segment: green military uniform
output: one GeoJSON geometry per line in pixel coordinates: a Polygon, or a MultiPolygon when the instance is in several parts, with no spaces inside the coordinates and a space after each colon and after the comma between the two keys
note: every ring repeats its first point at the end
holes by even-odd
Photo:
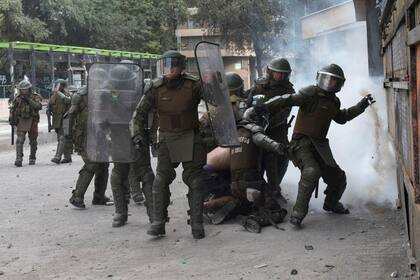
{"type": "MultiPolygon", "coordinates": [[[[138,199],[143,193],[145,198],[145,204],[149,221],[153,222],[152,207],[152,203],[153,199],[152,194],[152,187],[155,176],[151,167],[150,156],[150,144],[148,141],[147,144],[135,150],[137,160],[129,163],[125,162],[115,162],[111,174],[111,186],[113,194],[115,207],[115,213],[112,226],[115,227],[120,227],[126,224],[128,217],[128,209],[129,197],[130,191],[134,201],[138,199]],[[143,187],[140,190],[140,181],[143,187]]],[[[120,62],[122,63],[132,64],[133,62],[128,60],[124,60],[120,62]]],[[[145,90],[149,89],[152,83],[146,83],[145,90]]]]}
{"type": "MultiPolygon", "coordinates": [[[[128,181],[129,187],[132,199],[137,204],[145,202],[147,208],[148,214],[150,221],[152,218],[152,186],[154,178],[154,174],[151,167],[150,158],[150,147],[149,146],[145,147],[138,147],[139,156],[140,160],[134,165],[134,163],[129,170],[128,181]],[[149,201],[145,201],[145,196],[149,197],[149,201]],[[140,182],[143,185],[140,188],[140,182]]],[[[148,139],[149,143],[152,148],[152,154],[154,154],[157,141],[156,137],[157,137],[158,122],[156,114],[154,112],[150,112],[148,116],[148,139]]],[[[144,91],[148,91],[152,85],[152,82],[149,80],[145,81],[144,91]]]]}
{"type": "MultiPolygon", "coordinates": [[[[287,94],[291,94],[295,92],[293,85],[289,80],[291,69],[287,60],[282,58],[280,59],[273,59],[268,66],[267,76],[257,80],[254,87],[250,89],[248,97],[249,102],[255,95],[264,95],[267,100],[277,96],[281,96],[287,94]],[[276,81],[273,76],[275,72],[284,74],[283,80],[276,81]]],[[[263,153],[263,169],[265,170],[268,184],[274,195],[284,200],[280,194],[281,189],[279,187],[282,180],[287,170],[289,159],[285,154],[281,155],[268,151],[263,153]]],[[[288,145],[288,125],[287,120],[290,114],[290,108],[281,108],[283,109],[271,113],[269,117],[269,124],[266,130],[267,135],[274,140],[284,145],[288,145]]]]}
{"type": "Polygon", "coordinates": [[[61,86],[58,90],[54,90],[50,98],[48,107],[52,116],[52,126],[55,130],[57,135],[57,147],[55,156],[50,160],[53,162],[58,164],[61,163],[67,163],[71,162],[71,154],[73,147],[70,137],[65,137],[63,123],[64,115],[68,110],[70,106],[71,101],[71,97],[69,92],[65,88],[66,84],[65,80],[60,79],[55,82],[61,86]],[[65,159],[61,160],[63,153],[65,159]]]}
{"type": "Polygon", "coordinates": [[[38,124],[40,117],[39,112],[42,108],[42,100],[41,96],[31,90],[32,84],[28,81],[23,80],[18,84],[17,89],[19,90],[19,94],[14,98],[11,104],[10,111],[9,121],[11,125],[17,125],[16,156],[15,166],[22,167],[23,153],[23,146],[26,133],[28,133],[30,147],[29,164],[31,165],[35,164],[37,147],[38,128],[38,124]],[[22,90],[29,90],[27,94],[22,93],[22,90]]]}
{"type": "Polygon", "coordinates": [[[118,227],[123,225],[126,223],[128,215],[128,201],[127,196],[131,188],[131,194],[133,198],[143,193],[145,198],[145,205],[150,222],[153,222],[152,204],[153,198],[152,191],[152,187],[155,176],[151,167],[149,145],[140,147],[137,151],[138,155],[138,160],[132,163],[119,163],[115,162],[111,174],[111,185],[115,204],[116,214],[114,217],[113,227],[118,227]],[[140,189],[139,181],[142,183],[142,188],[140,189]]]}
{"type": "Polygon", "coordinates": [[[319,77],[317,86],[309,86],[302,89],[296,94],[285,96],[286,106],[300,106],[293,134],[292,140],[290,144],[289,153],[293,162],[301,171],[298,194],[291,218],[291,222],[296,225],[299,225],[308,212],[308,206],[312,193],[318,185],[319,178],[322,177],[327,186],[325,193],[324,209],[328,211],[332,211],[336,213],[345,214],[349,213],[339,201],[346,187],[346,179],[345,172],[339,167],[334,159],[329,145],[329,141],[326,137],[332,120],[342,125],[363,113],[372,100],[370,96],[364,98],[356,105],[347,109],[340,109],[340,101],[335,93],[339,91],[344,81],[344,75],[341,69],[336,65],[331,65],[326,67],[327,71],[319,71],[318,76],[326,76],[321,79],[319,77]],[[331,87],[326,86],[328,79],[335,79],[331,87]]]}
{"type": "Polygon", "coordinates": [[[74,150],[82,157],[84,164],[79,172],[79,176],[77,180],[75,189],[69,201],[75,206],[79,208],[85,208],[84,200],[84,196],[91,181],[95,177],[94,183],[95,187],[92,203],[102,205],[110,200],[105,196],[108,180],[108,173],[109,163],[98,163],[92,162],[88,159],[86,149],[87,125],[88,111],[87,92],[86,88],[82,88],[79,92],[73,95],[71,101],[71,106],[68,112],[69,117],[71,118],[72,128],[72,141],[74,144],[74,150]]]}
{"type": "Polygon", "coordinates": [[[146,209],[150,220],[152,220],[152,186],[155,175],[151,167],[150,154],[150,150],[149,145],[145,147],[139,147],[138,151],[139,155],[139,160],[131,164],[129,169],[128,180],[129,189],[133,200],[136,204],[141,204],[139,203],[145,202],[146,209]],[[145,197],[149,199],[145,200],[145,197]]]}
{"type": "Polygon", "coordinates": [[[132,135],[135,142],[142,142],[146,139],[147,115],[151,110],[156,109],[159,122],[159,134],[157,154],[158,160],[156,175],[153,185],[153,224],[148,233],[152,235],[160,235],[165,234],[164,226],[167,220],[167,209],[170,199],[169,186],[176,177],[175,169],[181,162],[184,168],[182,179],[189,188],[188,199],[190,211],[192,233],[195,238],[204,238],[203,219],[203,186],[205,178],[202,168],[206,160],[206,151],[198,130],[198,113],[197,108],[202,96],[198,79],[187,74],[182,74],[176,78],[171,80],[164,78],[154,80],[151,89],[146,92],[139,105],[133,118],[133,128],[132,135]]]}

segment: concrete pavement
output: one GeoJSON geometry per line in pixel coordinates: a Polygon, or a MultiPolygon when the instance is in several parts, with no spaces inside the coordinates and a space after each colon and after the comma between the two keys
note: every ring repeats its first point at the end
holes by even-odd
{"type": "MultiPolygon", "coordinates": [[[[414,279],[408,265],[403,229],[403,219],[399,210],[370,205],[362,209],[352,209],[352,215],[340,216],[313,210],[305,221],[305,227],[298,231],[286,223],[279,225],[286,230],[281,232],[271,227],[265,228],[261,234],[248,233],[234,221],[219,226],[207,225],[205,240],[192,240],[189,227],[186,223],[187,215],[186,186],[182,183],[180,171],[171,188],[173,204],[169,208],[171,220],[167,227],[167,237],[160,239],[154,239],[145,234],[149,225],[144,207],[131,204],[128,224],[121,228],[111,228],[113,206],[91,206],[93,187],[88,188],[85,200],[88,210],[77,210],[72,208],[68,201],[82,163],[79,157],[75,156],[72,165],[55,165],[49,161],[55,148],[54,143],[39,146],[37,165],[28,167],[26,156],[22,168],[13,167],[14,151],[0,152],[0,239],[0,279],[180,279],[391,279],[392,272],[399,279],[414,279]]],[[[286,192],[296,186],[284,186],[286,192]]]]}

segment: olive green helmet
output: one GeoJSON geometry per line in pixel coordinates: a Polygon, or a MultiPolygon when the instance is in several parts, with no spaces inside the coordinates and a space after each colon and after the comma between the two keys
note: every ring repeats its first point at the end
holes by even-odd
{"type": "Polygon", "coordinates": [[[163,59],[166,58],[180,58],[185,59],[186,57],[179,52],[174,50],[169,50],[164,53],[163,53],[162,57],[163,59]]]}
{"type": "Polygon", "coordinates": [[[267,67],[269,70],[277,72],[281,72],[290,73],[292,70],[290,65],[287,59],[283,58],[273,58],[275,59],[271,60],[267,67]]]}
{"type": "Polygon", "coordinates": [[[32,88],[32,84],[27,80],[23,80],[19,82],[16,87],[19,90],[28,89],[32,88]]]}
{"type": "Polygon", "coordinates": [[[62,85],[67,86],[67,80],[65,80],[60,78],[56,80],[55,83],[56,84],[64,84],[62,85]]]}
{"type": "Polygon", "coordinates": [[[317,76],[316,78],[318,87],[328,92],[336,92],[340,91],[345,81],[345,76],[343,71],[341,67],[335,64],[331,64],[322,68],[317,72],[317,76]]]}
{"type": "Polygon", "coordinates": [[[161,60],[163,63],[163,69],[175,67],[180,67],[182,70],[185,69],[186,65],[186,57],[179,52],[174,50],[171,50],[167,51],[162,55],[161,60]]]}
{"type": "Polygon", "coordinates": [[[289,62],[284,58],[276,58],[272,60],[271,60],[267,67],[267,73],[270,81],[271,81],[276,84],[277,83],[281,83],[284,81],[288,81],[290,77],[291,69],[289,62]]]}
{"type": "Polygon", "coordinates": [[[242,89],[243,89],[244,83],[243,79],[237,73],[231,72],[227,72],[225,73],[229,91],[238,91],[242,89]]]}

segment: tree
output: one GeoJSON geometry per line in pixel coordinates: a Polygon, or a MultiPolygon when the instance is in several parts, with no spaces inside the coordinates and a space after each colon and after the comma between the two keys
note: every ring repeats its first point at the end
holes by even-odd
{"type": "Polygon", "coordinates": [[[282,32],[285,27],[284,12],[284,8],[279,0],[233,0],[229,1],[221,0],[202,0],[197,2],[198,13],[197,18],[204,26],[209,28],[210,32],[216,33],[220,33],[226,46],[238,50],[254,50],[256,57],[256,64],[258,75],[262,76],[262,60],[269,57],[276,51],[279,44],[283,43],[282,36],[282,32]]]}
{"type": "Polygon", "coordinates": [[[152,49],[160,53],[170,49],[177,49],[177,44],[175,32],[176,28],[187,20],[187,5],[185,0],[151,0],[152,6],[153,7],[150,11],[148,24],[151,29],[150,35],[146,44],[146,49],[152,49]]]}
{"type": "Polygon", "coordinates": [[[176,48],[175,28],[187,18],[187,6],[184,0],[145,0],[141,1],[135,0],[0,0],[0,39],[4,41],[12,41],[16,40],[57,44],[73,45],[98,48],[159,53],[170,48],[176,48]]]}
{"type": "Polygon", "coordinates": [[[45,24],[39,19],[30,17],[24,14],[22,8],[22,2],[19,0],[2,0],[0,3],[0,40],[5,41],[14,41],[18,40],[27,41],[40,41],[46,39],[50,34],[45,24]]]}

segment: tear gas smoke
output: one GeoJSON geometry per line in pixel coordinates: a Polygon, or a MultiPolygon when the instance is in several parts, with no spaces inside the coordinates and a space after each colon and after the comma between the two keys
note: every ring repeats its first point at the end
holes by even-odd
{"type": "MultiPolygon", "coordinates": [[[[347,179],[347,188],[342,201],[356,207],[362,206],[368,203],[392,205],[397,197],[396,170],[395,156],[388,132],[388,128],[386,108],[386,97],[382,85],[383,77],[370,78],[368,72],[368,62],[366,26],[364,23],[357,23],[353,29],[328,34],[312,40],[310,44],[310,53],[307,58],[303,58],[307,67],[294,68],[294,76],[296,90],[308,85],[315,83],[316,69],[331,63],[339,64],[343,69],[346,76],[346,81],[341,91],[337,95],[341,101],[341,108],[347,108],[355,104],[368,93],[372,94],[377,101],[374,105],[366,109],[365,113],[344,125],[340,125],[333,122],[330,128],[328,136],[333,153],[337,162],[346,173],[347,179]],[[300,72],[304,69],[313,69],[308,72],[300,72]]],[[[292,201],[295,201],[300,174],[299,170],[290,163],[288,171],[282,183],[282,187],[292,201]]],[[[311,208],[320,209],[323,203],[325,185],[321,179],[318,199],[312,199],[311,208]]],[[[297,114],[296,107],[292,113],[297,114]]]]}

